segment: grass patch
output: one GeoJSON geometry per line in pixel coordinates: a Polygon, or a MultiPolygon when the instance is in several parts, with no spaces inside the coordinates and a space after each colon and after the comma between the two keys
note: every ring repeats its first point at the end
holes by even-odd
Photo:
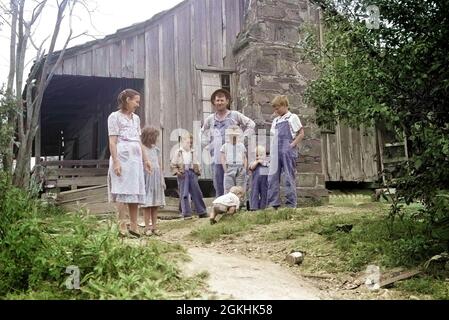
{"type": "Polygon", "coordinates": [[[177,262],[187,257],[183,248],[179,245],[168,244],[155,240],[123,240],[119,238],[116,224],[107,220],[101,221],[82,212],[72,213],[65,213],[55,207],[45,205],[31,198],[23,191],[13,188],[5,180],[0,182],[0,231],[0,299],[186,299],[198,297],[204,284],[205,274],[192,277],[184,277],[177,266],[177,262]],[[68,266],[77,266],[80,271],[80,290],[68,290],[65,284],[69,276],[66,272],[68,266]]]}
{"type": "Polygon", "coordinates": [[[210,243],[218,240],[225,235],[237,235],[250,230],[257,225],[268,225],[283,221],[297,220],[301,220],[306,216],[316,214],[316,212],[312,209],[293,209],[288,208],[284,209],[280,209],[276,211],[272,210],[266,210],[254,212],[241,212],[233,216],[227,215],[223,216],[217,224],[198,227],[191,232],[191,236],[205,243],[210,243]]]}
{"type": "Polygon", "coordinates": [[[449,283],[443,279],[437,280],[433,277],[429,276],[423,276],[421,277],[407,280],[397,283],[397,289],[421,295],[425,295],[429,296],[434,299],[441,300],[449,300],[449,283]]]}

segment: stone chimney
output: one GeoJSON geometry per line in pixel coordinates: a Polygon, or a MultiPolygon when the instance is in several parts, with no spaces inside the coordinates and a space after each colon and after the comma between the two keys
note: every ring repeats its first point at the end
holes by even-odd
{"type": "Polygon", "coordinates": [[[304,93],[308,80],[313,79],[313,71],[311,65],[301,61],[298,44],[302,35],[300,30],[307,24],[312,24],[318,27],[319,21],[319,12],[306,0],[251,0],[248,4],[246,15],[245,27],[239,35],[234,48],[234,52],[239,79],[237,107],[245,114],[255,120],[258,129],[265,129],[268,134],[271,126],[273,110],[270,103],[275,96],[281,94],[288,96],[290,103],[290,111],[298,115],[305,128],[305,138],[300,147],[300,154],[297,164],[298,205],[311,201],[328,201],[328,192],[325,188],[325,177],[323,172],[320,128],[315,123],[315,109],[305,104],[304,99],[304,93]]]}

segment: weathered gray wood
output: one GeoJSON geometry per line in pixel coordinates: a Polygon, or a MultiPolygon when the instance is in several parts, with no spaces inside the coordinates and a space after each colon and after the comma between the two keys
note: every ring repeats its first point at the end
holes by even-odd
{"type": "Polygon", "coordinates": [[[232,51],[237,35],[240,30],[239,3],[243,1],[235,0],[224,0],[225,13],[226,21],[226,35],[225,37],[226,41],[226,45],[225,66],[232,68],[236,65],[235,64],[232,51]]]}
{"type": "MultiPolygon", "coordinates": [[[[174,17],[172,16],[164,20],[161,26],[162,37],[160,39],[161,48],[160,49],[161,82],[162,99],[161,104],[163,116],[162,117],[163,126],[162,143],[164,147],[163,152],[164,160],[166,161],[170,159],[170,149],[175,145],[176,141],[170,141],[170,136],[173,130],[177,128],[178,117],[176,105],[175,84],[175,72],[174,67],[175,63],[174,32],[174,17]]],[[[165,169],[166,176],[170,175],[168,165],[165,169]]]]}
{"type": "Polygon", "coordinates": [[[193,41],[192,46],[193,44],[194,60],[195,64],[208,65],[208,42],[209,32],[208,21],[206,11],[206,0],[197,0],[193,2],[194,10],[194,14],[192,17],[192,22],[194,26],[193,41]]]}
{"type": "Polygon", "coordinates": [[[208,47],[210,57],[209,60],[209,65],[219,67],[223,67],[223,32],[222,9],[222,5],[221,1],[215,1],[211,0],[209,3],[209,13],[208,17],[210,29],[210,38],[208,39],[209,49],[208,47]]]}
{"type": "Polygon", "coordinates": [[[68,58],[63,60],[63,74],[66,75],[75,75],[76,73],[76,57],[72,57],[74,58],[68,58]]]}
{"type": "Polygon", "coordinates": [[[56,187],[60,188],[65,187],[77,186],[78,187],[92,186],[96,186],[104,184],[107,181],[105,176],[101,176],[99,177],[79,177],[75,178],[59,179],[56,182],[56,187]]]}
{"type": "Polygon", "coordinates": [[[110,74],[109,67],[110,69],[109,62],[110,57],[109,52],[109,46],[105,46],[95,49],[93,57],[93,74],[94,76],[103,77],[109,77],[110,74]]]}
{"type": "Polygon", "coordinates": [[[55,169],[51,168],[47,170],[46,175],[47,179],[52,179],[53,177],[68,176],[78,176],[83,177],[90,176],[106,176],[108,172],[108,168],[57,168],[55,169]]]}
{"type": "Polygon", "coordinates": [[[177,110],[178,114],[183,115],[182,117],[178,117],[178,124],[180,128],[184,128],[191,133],[193,129],[194,111],[191,97],[192,93],[192,74],[193,70],[191,55],[191,31],[190,6],[186,6],[181,8],[176,17],[176,34],[175,38],[176,48],[176,73],[177,110]]]}
{"type": "Polygon", "coordinates": [[[76,199],[82,198],[86,198],[90,196],[99,196],[107,194],[107,185],[103,184],[98,186],[86,188],[80,190],[74,191],[70,191],[62,192],[58,194],[58,201],[68,201],[72,200],[73,201],[76,199]]]}
{"type": "Polygon", "coordinates": [[[46,167],[62,167],[83,166],[94,166],[98,167],[107,166],[109,165],[109,160],[66,160],[62,161],[46,161],[42,162],[42,165],[46,167]]]}
{"type": "Polygon", "coordinates": [[[121,41],[121,55],[122,59],[121,64],[122,62],[121,69],[122,69],[121,73],[122,77],[129,78],[134,78],[134,55],[135,37],[131,37],[133,38],[127,38],[121,41]]]}
{"type": "Polygon", "coordinates": [[[378,176],[379,169],[378,155],[377,152],[377,140],[376,133],[374,128],[368,128],[370,129],[363,128],[361,131],[361,139],[362,143],[361,146],[361,150],[364,172],[366,177],[366,181],[373,182],[379,179],[379,174],[378,176]]]}
{"type": "Polygon", "coordinates": [[[76,57],[77,60],[76,65],[76,75],[85,76],[91,76],[92,74],[92,50],[88,52],[83,54],[76,57]]]}
{"type": "MultiPolygon", "coordinates": [[[[142,34],[135,37],[134,48],[134,77],[144,79],[145,77],[145,65],[146,47],[145,34],[142,34]]],[[[147,89],[146,85],[144,89],[147,89]]]]}
{"type": "Polygon", "coordinates": [[[110,63],[109,74],[110,72],[110,77],[115,77],[119,78],[122,77],[122,56],[121,45],[121,41],[119,41],[112,43],[109,47],[110,63]]]}
{"type": "Polygon", "coordinates": [[[363,169],[363,164],[361,150],[361,145],[362,143],[360,130],[350,128],[350,139],[351,153],[352,157],[350,166],[352,174],[352,181],[365,181],[366,179],[363,169]]]}
{"type": "Polygon", "coordinates": [[[329,174],[329,169],[328,164],[329,160],[328,151],[328,134],[322,133],[321,136],[322,157],[323,170],[323,174],[325,175],[325,181],[330,181],[329,174]]]}
{"type": "Polygon", "coordinates": [[[339,125],[339,138],[337,141],[340,150],[341,158],[341,180],[344,181],[349,178],[352,182],[352,174],[351,170],[352,164],[352,147],[350,144],[350,137],[349,128],[343,125],[339,125]]]}

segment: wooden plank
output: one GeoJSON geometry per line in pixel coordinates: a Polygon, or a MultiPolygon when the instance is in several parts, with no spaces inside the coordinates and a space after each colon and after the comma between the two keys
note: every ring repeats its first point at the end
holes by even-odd
{"type": "Polygon", "coordinates": [[[147,123],[158,128],[161,127],[161,90],[160,69],[159,34],[160,26],[158,25],[157,27],[147,30],[145,34],[146,51],[145,58],[146,63],[145,72],[145,93],[146,123],[147,123]]]}
{"type": "Polygon", "coordinates": [[[194,25],[193,40],[193,47],[194,63],[201,65],[208,65],[208,46],[209,30],[207,21],[206,6],[207,0],[202,0],[198,1],[193,1],[193,9],[194,13],[191,19],[192,19],[191,23],[194,25]]]}
{"type": "Polygon", "coordinates": [[[55,75],[61,75],[65,74],[63,72],[63,61],[61,61],[60,65],[56,68],[55,73],[55,75]]]}
{"type": "Polygon", "coordinates": [[[396,282],[408,279],[413,277],[422,273],[422,271],[418,270],[411,270],[413,271],[408,271],[401,274],[392,278],[388,279],[382,280],[380,284],[380,288],[383,288],[390,285],[395,283],[396,282]]]}
{"type": "Polygon", "coordinates": [[[193,128],[194,112],[194,106],[191,97],[193,88],[192,79],[192,75],[193,69],[191,55],[191,26],[190,7],[185,5],[177,14],[177,26],[176,37],[175,35],[177,53],[176,60],[176,68],[177,72],[176,79],[177,95],[176,97],[177,101],[176,105],[178,114],[182,114],[184,116],[178,118],[178,126],[192,132],[193,128]]]}
{"type": "Polygon", "coordinates": [[[350,129],[350,145],[352,148],[352,159],[351,163],[352,181],[361,181],[359,182],[365,181],[366,178],[363,169],[363,164],[361,150],[361,135],[360,130],[356,129],[350,129]]]}
{"type": "Polygon", "coordinates": [[[327,149],[328,147],[328,136],[330,135],[322,133],[321,136],[322,157],[323,172],[325,176],[325,181],[329,181],[330,180],[329,175],[329,171],[328,162],[329,164],[328,153],[327,149]]]}
{"type": "Polygon", "coordinates": [[[66,205],[62,206],[65,210],[70,211],[89,210],[87,211],[91,214],[98,214],[115,213],[116,211],[116,205],[113,203],[103,202],[100,202],[96,203],[86,203],[66,205]]]}
{"type": "Polygon", "coordinates": [[[225,4],[226,29],[226,35],[225,37],[226,41],[225,50],[226,48],[225,62],[224,66],[230,68],[234,68],[235,64],[232,50],[235,43],[237,34],[240,32],[240,8],[239,4],[240,0],[224,0],[225,4]]]}
{"type": "Polygon", "coordinates": [[[222,9],[222,5],[221,1],[215,1],[211,0],[213,1],[209,1],[209,12],[208,16],[210,29],[210,36],[208,40],[209,60],[209,65],[219,67],[223,67],[223,54],[222,56],[223,48],[223,30],[222,9]]]}
{"type": "Polygon", "coordinates": [[[89,51],[85,53],[80,55],[76,55],[76,75],[83,76],[92,76],[92,51],[89,51]]]}
{"type": "Polygon", "coordinates": [[[101,177],[80,177],[76,178],[58,179],[56,183],[56,187],[58,188],[74,186],[80,187],[89,186],[96,186],[101,185],[107,182],[107,178],[103,176],[99,176],[101,177]]]}
{"type": "Polygon", "coordinates": [[[230,56],[228,56],[229,45],[227,37],[228,31],[228,21],[226,13],[226,3],[227,3],[231,2],[228,0],[221,0],[221,4],[222,24],[222,55],[221,55],[224,66],[226,64],[225,59],[230,56]]]}
{"type": "Polygon", "coordinates": [[[93,57],[93,75],[99,77],[108,77],[110,76],[109,69],[109,62],[110,64],[109,57],[110,59],[109,50],[109,46],[105,46],[100,48],[95,49],[93,57]]]}
{"type": "Polygon", "coordinates": [[[63,75],[75,75],[76,73],[76,57],[74,57],[72,58],[64,59],[63,62],[63,75]]]}
{"type": "Polygon", "coordinates": [[[62,192],[58,194],[58,201],[68,201],[80,198],[92,196],[107,195],[108,189],[107,190],[107,185],[99,185],[101,186],[97,186],[86,188],[84,188],[79,190],[62,192]]]}
{"type": "Polygon", "coordinates": [[[125,78],[134,78],[134,54],[135,38],[133,37],[131,38],[127,38],[122,40],[121,46],[122,54],[121,52],[122,60],[121,59],[122,64],[121,66],[122,70],[121,75],[125,78]]]}
{"type": "MultiPolygon", "coordinates": [[[[141,35],[136,36],[134,44],[135,44],[134,53],[134,76],[135,78],[144,79],[145,77],[145,68],[146,46],[146,41],[145,34],[141,34],[141,35]]],[[[145,86],[145,90],[149,87],[145,86]]]]}
{"type": "Polygon", "coordinates": [[[121,78],[122,76],[122,58],[121,43],[122,42],[118,41],[113,43],[109,46],[109,59],[110,63],[109,68],[109,76],[112,77],[121,78]]]}
{"type": "MultiPolygon", "coordinates": [[[[166,162],[170,157],[170,150],[176,142],[170,141],[170,134],[177,127],[178,117],[175,106],[176,102],[175,86],[175,72],[174,68],[175,62],[174,37],[174,17],[170,16],[162,22],[161,29],[160,46],[161,86],[162,128],[162,133],[163,157],[166,162]]],[[[165,175],[170,175],[168,166],[167,165],[164,171],[165,175]]]]}
{"type": "Polygon", "coordinates": [[[339,137],[339,124],[336,127],[336,134],[329,134],[328,139],[327,152],[329,161],[328,162],[328,169],[330,181],[341,181],[341,161],[340,150],[338,141],[339,137]]]}
{"type": "Polygon", "coordinates": [[[108,167],[109,165],[109,160],[65,160],[61,161],[46,161],[42,162],[42,166],[47,167],[66,167],[68,168],[76,166],[79,167],[89,166],[104,167],[108,167]]]}
{"type": "Polygon", "coordinates": [[[51,169],[52,168],[48,169],[46,173],[46,177],[50,178],[53,176],[57,176],[55,177],[62,176],[106,176],[108,172],[108,168],[63,168],[51,169]]]}
{"type": "Polygon", "coordinates": [[[339,132],[338,143],[340,151],[341,159],[341,181],[352,181],[352,173],[351,171],[353,155],[352,154],[352,146],[350,142],[350,135],[349,128],[344,125],[339,125],[339,132]]]}
{"type": "Polygon", "coordinates": [[[362,128],[361,133],[361,149],[364,173],[367,181],[372,182],[377,181],[379,177],[379,168],[377,144],[377,140],[376,133],[374,128],[362,128]]]}

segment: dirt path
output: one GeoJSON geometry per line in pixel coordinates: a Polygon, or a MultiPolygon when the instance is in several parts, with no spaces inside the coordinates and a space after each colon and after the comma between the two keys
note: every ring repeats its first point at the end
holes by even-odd
{"type": "Polygon", "coordinates": [[[271,261],[249,257],[212,246],[200,245],[192,241],[188,236],[192,228],[187,227],[174,229],[164,233],[161,240],[173,243],[181,244],[188,249],[188,253],[192,260],[181,267],[188,276],[207,271],[209,276],[207,280],[209,287],[202,298],[207,299],[267,300],[291,299],[296,300],[313,300],[320,299],[320,290],[311,285],[308,281],[295,274],[286,268],[271,261]]]}
{"type": "Polygon", "coordinates": [[[208,282],[209,286],[209,297],[243,300],[279,300],[283,299],[304,300],[314,300],[319,299],[319,291],[309,285],[302,279],[280,266],[269,261],[251,259],[244,256],[218,252],[214,249],[204,248],[192,248],[187,251],[193,260],[184,267],[187,274],[192,275],[206,270],[209,274],[208,282]]]}

